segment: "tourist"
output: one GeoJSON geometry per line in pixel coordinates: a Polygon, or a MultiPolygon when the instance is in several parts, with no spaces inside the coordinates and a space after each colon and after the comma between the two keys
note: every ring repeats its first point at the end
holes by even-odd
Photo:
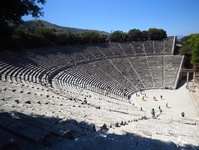
{"type": "Polygon", "coordinates": [[[181,114],[182,117],[185,117],[185,113],[183,111],[181,114]]]}
{"type": "Polygon", "coordinates": [[[142,98],[142,101],[144,101],[144,95],[142,98]]]}
{"type": "Polygon", "coordinates": [[[153,119],[155,116],[155,112],[154,107],[151,112],[153,119]]]}
{"type": "Polygon", "coordinates": [[[156,99],[156,97],[154,95],[153,98],[154,102],[156,99]]]}
{"type": "Polygon", "coordinates": [[[160,112],[161,114],[162,112],[162,110],[160,106],[158,107],[160,112]]]}

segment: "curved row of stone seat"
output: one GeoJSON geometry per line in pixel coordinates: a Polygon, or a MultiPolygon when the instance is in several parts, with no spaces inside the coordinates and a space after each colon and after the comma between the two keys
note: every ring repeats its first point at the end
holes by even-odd
{"type": "MultiPolygon", "coordinates": [[[[99,45],[91,46],[72,46],[55,48],[51,48],[51,52],[49,49],[47,52],[49,51],[50,54],[44,57],[42,56],[46,51],[41,54],[35,55],[35,57],[30,57],[32,61],[33,60],[34,61],[41,67],[49,70],[50,66],[52,68],[56,68],[57,70],[57,66],[61,64],[64,64],[64,66],[71,65],[76,65],[76,63],[84,61],[86,62],[91,61],[95,59],[105,58],[110,57],[114,57],[111,55],[115,55],[114,51],[111,49],[117,49],[117,54],[124,54],[124,52],[121,47],[118,43],[112,43],[110,44],[99,45]],[[119,50],[119,49],[123,51],[120,53],[119,50]],[[91,56],[94,58],[90,59],[90,57],[91,56]],[[71,55],[69,54],[68,56],[68,53],[71,53],[71,55]],[[59,59],[59,62],[56,60],[59,59]],[[54,52],[56,53],[52,53],[52,51],[54,52]],[[71,52],[72,50],[73,52],[73,53],[71,52]],[[86,55],[89,54],[89,56],[86,55]],[[86,53],[83,52],[85,51],[86,53]]],[[[128,43],[127,45],[132,45],[128,43]]],[[[131,48],[134,46],[130,46],[131,48]]],[[[143,45],[143,44],[144,43],[140,44],[143,45]]],[[[47,84],[47,82],[44,83],[47,84]]]]}
{"type": "Polygon", "coordinates": [[[34,88],[30,87],[24,88],[23,86],[17,85],[12,84],[8,86],[3,85],[7,83],[1,83],[2,87],[1,86],[0,92],[2,92],[1,97],[2,102],[1,109],[7,112],[12,111],[19,111],[26,114],[33,114],[51,116],[53,115],[54,117],[58,116],[62,118],[68,118],[66,117],[74,118],[78,120],[83,119],[90,122],[97,123],[105,123],[108,125],[113,125],[119,122],[124,121],[124,122],[132,119],[142,115],[143,113],[136,109],[130,104],[126,102],[116,100],[107,98],[100,95],[95,97],[88,98],[87,96],[86,103],[81,99],[75,98],[77,99],[67,99],[50,92],[44,87],[34,88]],[[123,114],[127,120],[123,120],[123,114]],[[15,96],[21,95],[19,99],[15,96]],[[104,112],[108,116],[104,117],[104,112]],[[83,111],[85,108],[88,112],[83,111]],[[95,115],[92,113],[95,112],[95,115]],[[2,98],[3,95],[3,100],[2,98]]]}
{"type": "Polygon", "coordinates": [[[167,38],[167,40],[165,40],[164,45],[164,54],[169,55],[174,54],[175,45],[176,43],[175,44],[176,37],[170,37],[172,38],[167,38]]]}
{"type": "MultiPolygon", "coordinates": [[[[73,74],[79,74],[80,71],[81,73],[80,79],[81,77],[86,78],[88,82],[93,81],[94,79],[94,81],[98,80],[98,81],[102,86],[101,85],[101,90],[111,92],[111,90],[114,94],[114,91],[119,94],[120,92],[121,94],[125,87],[125,86],[120,84],[119,86],[118,84],[118,80],[112,80],[115,79],[105,73],[103,70],[98,67],[95,66],[97,65],[93,62],[94,63],[90,63],[77,66],[74,68],[75,70],[72,68],[69,70],[75,73],[73,74]]],[[[121,95],[123,95],[122,93],[121,95]]],[[[92,83],[91,84],[92,86],[92,83]]]]}
{"type": "Polygon", "coordinates": [[[8,64],[4,62],[1,62],[0,65],[0,80],[5,81],[17,83],[22,83],[26,85],[30,85],[31,83],[35,83],[43,85],[48,85],[49,83],[48,78],[49,74],[57,69],[58,68],[56,68],[49,70],[40,68],[29,64],[25,65],[22,65],[18,64],[14,65],[8,64]]]}
{"type": "MultiPolygon", "coordinates": [[[[107,59],[103,61],[98,61],[92,62],[94,66],[86,64],[82,73],[77,73],[80,69],[81,65],[77,65],[79,69],[75,72],[73,70],[73,76],[76,76],[77,82],[72,84],[78,85],[81,81],[83,85],[79,85],[79,87],[85,87],[86,84],[88,88],[89,87],[95,87],[97,88],[96,92],[104,93],[107,91],[113,94],[126,96],[134,92],[140,88],[161,88],[165,87],[164,83],[167,83],[166,86],[174,87],[175,79],[178,68],[181,60],[181,55],[180,57],[170,56],[161,56],[156,56],[156,60],[153,56],[144,57],[146,56],[123,58],[107,59]],[[97,74],[99,75],[93,78],[87,76],[91,75],[96,74],[96,70],[100,71],[98,69],[102,70],[97,74]],[[165,57],[169,59],[170,65],[165,61],[165,67],[164,65],[164,61],[165,57]],[[165,79],[170,81],[164,81],[164,76],[166,77],[165,79]],[[95,83],[90,84],[93,79],[95,83]],[[114,87],[119,83],[120,86],[114,87]],[[90,72],[89,74],[85,74],[85,72],[90,72]],[[176,65],[172,69],[172,65],[176,65]],[[109,76],[108,80],[105,76],[109,76]],[[104,84],[109,80],[108,84],[104,84]],[[101,80],[99,81],[98,78],[99,76],[101,80]],[[139,62],[139,66],[133,64],[138,64],[139,62]],[[107,79],[103,81],[102,79],[107,79]],[[155,59],[156,61],[153,63],[155,59]],[[87,80],[83,82],[83,80],[87,80]]],[[[34,65],[28,65],[22,66],[24,65],[15,66],[1,63],[2,67],[1,72],[0,72],[2,80],[8,80],[12,81],[13,79],[19,82],[20,80],[33,82],[38,83],[42,83],[49,84],[48,77],[48,73],[56,72],[59,67],[61,68],[64,66],[60,65],[52,68],[50,70],[33,66],[34,65]]]]}
{"type": "Polygon", "coordinates": [[[151,85],[152,83],[152,88],[162,88],[164,87],[163,83],[164,75],[163,71],[164,69],[164,60],[165,56],[158,56],[154,57],[147,57],[147,60],[149,65],[149,69],[151,74],[152,81],[151,85]]]}
{"type": "Polygon", "coordinates": [[[131,44],[126,42],[122,42],[124,43],[118,43],[120,49],[122,50],[122,54],[120,55],[125,55],[125,54],[129,56],[134,56],[135,54],[135,52],[134,52],[131,44]]]}
{"type": "Polygon", "coordinates": [[[184,60],[184,56],[178,56],[176,55],[172,57],[168,56],[165,56],[165,60],[164,64],[165,62],[164,69],[164,86],[166,87],[170,87],[174,89],[176,89],[177,84],[180,71],[184,60]],[[174,86],[171,86],[172,85],[174,86]]]}
{"type": "Polygon", "coordinates": [[[123,99],[121,98],[125,96],[123,95],[125,94],[121,93],[121,88],[119,92],[118,89],[112,88],[111,90],[110,85],[111,84],[107,84],[107,83],[89,75],[86,73],[85,75],[85,71],[80,69],[80,70],[76,68],[77,69],[71,68],[73,69],[68,69],[64,71],[59,73],[53,80],[52,85],[54,91],[61,94],[71,95],[80,93],[81,95],[82,91],[92,92],[99,93],[108,97],[111,97],[117,99],[123,99]]]}
{"type": "MultiPolygon", "coordinates": [[[[101,67],[105,65],[98,65],[95,63],[100,63],[100,61],[91,63],[87,64],[83,65],[85,66],[81,66],[78,68],[82,67],[84,68],[83,70],[86,74],[86,76],[91,76],[105,83],[106,83],[106,87],[103,87],[103,90],[111,91],[115,91],[118,95],[124,96],[127,95],[126,90],[127,85],[124,84],[120,81],[122,77],[118,78],[115,78],[103,68],[101,67]]],[[[108,62],[110,62],[108,65],[110,65],[111,68],[113,68],[112,63],[111,65],[111,59],[108,60],[108,62]]],[[[115,74],[118,74],[118,70],[115,70],[113,72],[115,71],[115,74]]],[[[114,69],[110,69],[112,70],[114,69]]]]}
{"type": "Polygon", "coordinates": [[[58,69],[63,68],[65,64],[65,60],[64,62],[57,61],[59,60],[55,56],[54,60],[46,58],[38,55],[36,59],[36,57],[31,57],[31,62],[30,60],[26,62],[26,60],[24,63],[23,57],[25,57],[25,53],[21,53],[21,59],[14,53],[10,53],[10,51],[7,55],[7,52],[3,52],[2,54],[3,58],[1,58],[0,67],[1,67],[0,74],[1,80],[5,81],[16,82],[23,82],[27,81],[36,83],[44,85],[48,85],[49,83],[49,77],[52,76],[53,73],[57,73],[58,69]],[[10,59],[13,57],[15,57],[14,61],[10,59]],[[52,63],[57,62],[54,64],[52,63]]]}
{"type": "MultiPolygon", "coordinates": [[[[98,51],[92,51],[91,49],[89,53],[92,53],[93,52],[93,54],[92,55],[96,57],[94,58],[108,56],[110,55],[108,54],[113,55],[114,55],[114,52],[111,50],[111,52],[109,53],[105,53],[109,50],[108,49],[112,49],[110,47],[107,48],[107,45],[102,45],[100,46],[95,46],[95,50],[96,48],[97,50],[98,51]],[[98,54],[94,54],[94,53],[95,52],[98,52],[98,54]]],[[[137,42],[137,44],[138,46],[135,46],[136,44],[133,44],[136,48],[136,51],[139,51],[139,53],[145,55],[146,55],[146,52],[144,52],[144,49],[143,52],[140,53],[140,49],[143,49],[144,46],[144,44],[148,42],[149,44],[148,40],[147,42],[137,42]],[[142,47],[142,48],[139,47],[143,46],[142,47]]],[[[162,48],[164,47],[162,46],[166,44],[163,44],[164,43],[160,41],[159,44],[154,44],[155,43],[158,43],[158,41],[154,42],[154,41],[151,42],[152,44],[153,42],[153,47],[158,47],[159,50],[162,49],[165,50],[162,48]],[[159,45],[159,48],[158,46],[159,45]]],[[[156,86],[154,86],[154,82],[153,85],[153,86],[152,85],[152,83],[148,82],[151,80],[147,80],[144,82],[148,84],[147,87],[153,87],[161,87],[161,84],[163,87],[163,84],[159,83],[159,85],[157,82],[156,86]]],[[[155,50],[153,51],[157,54],[159,53],[157,52],[158,50],[155,50]]],[[[158,79],[154,80],[157,81],[161,81],[158,79]]],[[[81,57],[76,57],[79,59],[81,59],[81,57]]],[[[112,44],[112,48],[113,46],[113,45],[116,43],[112,44]]],[[[129,46],[132,48],[133,48],[133,46],[129,46]]],[[[153,53],[149,53],[147,54],[151,54],[153,53]]],[[[148,51],[148,48],[144,48],[147,49],[148,51]]],[[[145,73],[142,74],[146,75],[145,73]]],[[[82,54],[82,53],[81,51],[81,56],[82,54]]],[[[161,72],[160,70],[159,73],[161,72]]],[[[163,42],[165,43],[165,41],[163,42]]],[[[85,50],[81,50],[83,51],[85,50]]],[[[120,54],[122,54],[121,52],[120,54]]],[[[151,72],[150,74],[152,74],[151,72]]]]}
{"type": "Polygon", "coordinates": [[[143,56],[141,57],[129,57],[129,63],[136,72],[137,77],[138,76],[135,81],[135,83],[138,89],[144,88],[145,89],[153,87],[151,86],[151,82],[152,82],[149,66],[147,62],[147,57],[143,56]]]}
{"type": "Polygon", "coordinates": [[[155,54],[157,55],[168,54],[172,54],[171,50],[173,49],[173,44],[175,41],[175,37],[170,37],[166,39],[161,41],[141,41],[135,42],[113,43],[102,44],[90,45],[83,45],[56,47],[49,48],[48,50],[44,49],[38,50],[30,50],[34,57],[30,57],[30,60],[31,59],[39,64],[39,66],[47,67],[50,63],[54,64],[54,66],[58,65],[57,59],[61,60],[60,61],[60,62],[68,64],[69,63],[87,62],[101,59],[117,57],[126,56],[133,56],[138,55],[136,56],[151,55],[155,54]],[[170,49],[170,53],[168,53],[169,48],[170,49]],[[167,50],[167,53],[163,52],[167,50]],[[43,61],[44,58],[47,61],[43,61]],[[44,55],[47,54],[48,52],[48,55],[44,55]],[[167,43],[169,44],[164,44],[167,43]],[[147,46],[150,45],[152,46],[147,46]],[[42,52],[37,52],[40,51],[42,52]]]}
{"type": "MultiPolygon", "coordinates": [[[[111,89],[105,89],[107,86],[108,88],[107,84],[94,78],[91,79],[88,75],[87,78],[84,74],[85,77],[81,76],[82,75],[78,73],[78,75],[73,72],[68,73],[64,72],[57,77],[56,77],[58,81],[57,80],[58,85],[57,88],[61,88],[61,93],[65,92],[65,94],[69,94],[66,92],[72,91],[76,91],[77,93],[81,93],[82,90],[87,90],[104,95],[115,98],[120,98],[116,95],[118,95],[115,91],[111,91],[111,89]]],[[[123,96],[119,95],[121,99],[121,97],[123,96]]]]}
{"type": "Polygon", "coordinates": [[[117,80],[120,84],[129,89],[132,89],[132,91],[134,90],[134,86],[132,82],[128,81],[128,79],[124,76],[120,70],[119,71],[116,65],[115,67],[113,63],[110,63],[112,62],[108,59],[103,61],[98,61],[94,62],[96,67],[100,68],[105,74],[107,74],[112,77],[112,78],[117,80]]]}
{"type": "Polygon", "coordinates": [[[46,70],[39,67],[34,66],[30,64],[25,65],[17,64],[10,64],[3,62],[1,62],[0,67],[1,67],[0,74],[1,80],[6,81],[20,83],[27,82],[25,81],[33,82],[38,84],[42,84],[46,83],[45,74],[46,76],[47,72],[46,70]]]}
{"type": "MultiPolygon", "coordinates": [[[[93,59],[97,59],[101,57],[105,58],[109,58],[110,55],[121,54],[124,54],[124,44],[114,43],[109,44],[100,44],[93,46],[81,46],[81,49],[79,46],[75,47],[73,46],[53,48],[46,49],[42,51],[38,50],[32,51],[28,53],[33,53],[29,59],[31,59],[27,61],[26,54],[29,52],[22,54],[10,54],[9,51],[7,55],[11,55],[11,58],[2,55],[1,59],[11,62],[11,66],[8,65],[3,68],[0,74],[2,78],[8,79],[12,80],[16,78],[16,80],[27,80],[33,82],[40,83],[44,85],[48,85],[56,74],[68,67],[74,66],[78,63],[90,61],[84,53],[86,48],[89,54],[93,56],[92,60],[93,59]],[[122,52],[120,53],[119,48],[122,52]],[[79,49],[75,48],[79,47],[79,49]]],[[[106,78],[100,82],[104,83],[108,81],[109,86],[103,87],[106,84],[94,85],[101,89],[111,88],[114,87],[112,92],[116,94],[121,95],[125,92],[118,92],[126,89],[125,94],[126,96],[141,88],[159,88],[163,86],[163,83],[155,83],[163,80],[163,72],[159,67],[158,71],[160,75],[156,78],[156,72],[151,71],[150,66],[147,59],[146,48],[144,48],[144,44],[147,41],[139,42],[125,43],[129,44],[133,51],[132,55],[138,53],[144,57],[138,56],[137,57],[142,60],[135,61],[136,57],[132,59],[127,57],[128,62],[119,64],[120,58],[110,59],[105,59],[102,61],[96,60],[92,62],[100,71],[101,69],[100,78],[102,79],[104,75],[109,77],[109,79],[106,78]],[[132,64],[139,62],[139,67],[132,64]],[[130,73],[125,73],[125,70],[130,70],[130,73]],[[131,67],[128,68],[124,65],[128,65],[129,63],[131,67]],[[134,76],[129,76],[132,72],[134,76]],[[120,86],[113,87],[118,84],[120,86]],[[111,77],[111,82],[109,81],[111,77]],[[161,79],[158,78],[161,76],[161,79]],[[141,65],[141,69],[139,68],[141,65]]],[[[87,80],[85,83],[89,81],[87,80]]],[[[154,43],[154,41],[151,42],[154,43]]],[[[123,63],[124,62],[122,58],[123,63]]]]}
{"type": "Polygon", "coordinates": [[[10,63],[23,63],[27,64],[27,63],[39,66],[47,69],[60,64],[60,63],[70,65],[74,63],[83,62],[87,62],[101,59],[117,57],[126,56],[133,56],[141,54],[142,55],[147,55],[147,54],[151,55],[155,53],[160,55],[165,53],[156,51],[156,50],[152,50],[154,52],[149,52],[151,51],[152,48],[155,49],[156,45],[159,47],[160,51],[164,51],[165,49],[169,49],[170,51],[173,49],[173,45],[175,42],[175,37],[170,37],[162,41],[145,41],[118,43],[109,43],[105,44],[89,45],[72,46],[54,47],[48,48],[34,49],[28,50],[24,53],[19,53],[5,52],[1,54],[1,60],[5,60],[9,62],[10,63]],[[145,45],[150,45],[149,44],[154,46],[147,46],[145,45]],[[59,59],[59,62],[56,60],[59,59]],[[164,44],[167,43],[169,44],[164,44]]]}
{"type": "Polygon", "coordinates": [[[144,56],[140,57],[118,58],[113,59],[109,59],[101,61],[96,61],[92,63],[78,65],[74,67],[67,69],[61,74],[56,78],[62,82],[66,82],[70,84],[78,86],[82,88],[91,88],[88,90],[94,91],[98,93],[104,93],[103,89],[104,90],[121,96],[125,94],[127,96],[141,89],[162,88],[169,86],[175,88],[174,84],[176,80],[177,74],[180,67],[180,64],[182,60],[182,56],[153,56],[147,57],[144,56]],[[120,86],[116,85],[119,83],[120,86]],[[97,86],[98,90],[95,89],[97,86]]]}
{"type": "Polygon", "coordinates": [[[79,97],[75,98],[67,98],[54,94],[44,87],[41,86],[36,88],[20,86],[20,84],[16,85],[17,84],[10,84],[9,82],[5,82],[0,85],[7,85],[1,87],[0,92],[1,92],[0,101],[3,107],[0,107],[0,111],[9,112],[14,111],[21,112],[27,114],[43,115],[56,117],[59,116],[59,118],[65,119],[69,117],[76,120],[81,121],[83,119],[93,123],[101,120],[101,125],[105,123],[108,124],[115,124],[116,122],[127,121],[129,120],[124,120],[122,116],[124,115],[130,120],[135,117],[142,115],[140,111],[130,104],[126,102],[116,100],[99,95],[88,97],[85,93],[86,103],[84,99],[79,99],[79,97]],[[103,117],[104,113],[108,115],[103,117]]]}

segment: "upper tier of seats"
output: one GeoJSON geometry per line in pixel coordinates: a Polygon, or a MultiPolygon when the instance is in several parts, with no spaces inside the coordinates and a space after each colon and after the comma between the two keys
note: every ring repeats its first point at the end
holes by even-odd
{"type": "Polygon", "coordinates": [[[175,39],[175,37],[169,37],[164,40],[160,41],[139,41],[135,42],[115,43],[107,43],[91,45],[79,45],[69,46],[55,47],[35,49],[29,49],[22,53],[10,53],[12,52],[1,53],[0,60],[6,61],[9,63],[31,64],[40,66],[47,69],[53,66],[57,66],[63,64],[70,66],[78,63],[94,61],[109,58],[121,57],[134,56],[140,56],[163,55],[173,55],[175,39]]]}
{"type": "Polygon", "coordinates": [[[113,97],[126,97],[141,89],[161,88],[170,87],[175,89],[180,67],[182,61],[182,56],[174,56],[173,53],[174,49],[175,37],[169,37],[161,41],[143,41],[119,43],[108,43],[92,45],[83,45],[69,46],[35,49],[27,50],[24,52],[15,53],[6,51],[1,53],[0,58],[0,74],[1,80],[15,82],[34,82],[43,85],[47,85],[53,88],[52,82],[57,82],[56,84],[62,89],[67,87],[63,85],[63,81],[74,87],[88,88],[86,89],[105,95],[108,93],[113,97]]]}

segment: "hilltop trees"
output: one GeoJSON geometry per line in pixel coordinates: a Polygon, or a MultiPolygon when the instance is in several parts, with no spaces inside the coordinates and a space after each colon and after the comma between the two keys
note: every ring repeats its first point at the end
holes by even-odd
{"type": "Polygon", "coordinates": [[[199,34],[192,34],[189,39],[188,42],[188,46],[191,50],[192,58],[191,57],[191,62],[195,67],[199,67],[199,34]]]}
{"type": "Polygon", "coordinates": [[[192,47],[188,46],[188,41],[190,37],[191,36],[186,36],[184,37],[179,41],[182,46],[180,47],[179,51],[181,55],[191,55],[191,48],[192,47]]]}
{"type": "Polygon", "coordinates": [[[191,62],[195,67],[199,68],[199,33],[197,34],[192,34],[188,36],[187,36],[182,39],[181,40],[182,47],[180,49],[180,54],[185,55],[191,55],[191,62]]]}
{"type": "Polygon", "coordinates": [[[13,27],[7,26],[8,30],[4,30],[7,32],[5,32],[7,36],[3,36],[1,41],[3,41],[0,45],[0,49],[13,49],[18,50],[26,48],[31,48],[44,47],[51,46],[68,45],[87,44],[91,44],[109,42],[123,42],[132,41],[155,40],[161,40],[166,37],[166,33],[167,32],[162,29],[158,29],[152,28],[147,31],[141,31],[138,29],[134,29],[128,30],[130,31],[126,33],[118,30],[110,34],[95,31],[85,32],[78,32],[74,33],[55,26],[48,27],[47,29],[41,20],[34,22],[35,24],[35,28],[28,28],[21,24],[18,25],[13,27]]]}
{"type": "Polygon", "coordinates": [[[111,34],[109,37],[110,41],[115,42],[121,42],[125,40],[123,38],[125,37],[123,32],[118,30],[116,31],[115,31],[112,33],[111,34]]]}
{"type": "Polygon", "coordinates": [[[142,39],[145,40],[143,41],[148,40],[148,31],[144,31],[146,30],[142,31],[142,39]]]}
{"type": "Polygon", "coordinates": [[[167,37],[166,31],[165,31],[162,29],[150,28],[148,31],[148,38],[151,40],[161,40],[167,37]]]}
{"type": "Polygon", "coordinates": [[[82,38],[78,41],[76,42],[79,44],[90,44],[105,42],[107,38],[108,37],[103,34],[98,33],[100,32],[86,32],[84,33],[80,33],[76,35],[79,37],[80,37],[82,38]]]}
{"type": "Polygon", "coordinates": [[[108,39],[108,34],[97,32],[91,31],[93,32],[84,32],[80,33],[80,32],[75,33],[53,26],[46,28],[42,22],[43,21],[37,21],[35,22],[36,26],[34,29],[31,29],[26,27],[22,24],[16,26],[12,28],[10,27],[12,30],[12,32],[10,32],[9,37],[6,38],[5,42],[1,42],[0,45],[0,49],[6,49],[21,50],[27,48],[32,48],[45,47],[52,46],[69,45],[88,44],[103,43],[107,41],[108,39]]]}
{"type": "Polygon", "coordinates": [[[111,33],[110,37],[110,41],[115,42],[132,41],[136,41],[153,40],[162,40],[167,37],[166,31],[162,29],[152,28],[151,28],[147,31],[141,31],[138,29],[132,29],[128,31],[128,33],[123,32],[118,30],[113,32],[114,33],[111,33]]]}
{"type": "Polygon", "coordinates": [[[128,34],[130,42],[131,41],[138,41],[142,40],[142,32],[138,29],[131,29],[132,30],[129,30],[128,34]]]}

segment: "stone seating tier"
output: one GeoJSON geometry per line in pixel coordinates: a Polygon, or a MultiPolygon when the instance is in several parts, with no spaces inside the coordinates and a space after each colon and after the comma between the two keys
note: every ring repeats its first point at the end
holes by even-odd
{"type": "MultiPolygon", "coordinates": [[[[169,55],[153,55],[154,51],[156,53],[163,54],[162,51],[157,53],[157,48],[163,49],[163,53],[167,42],[172,46],[174,40],[172,37],[161,41],[145,41],[120,43],[100,44],[96,45],[59,47],[53,47],[48,49],[34,50],[29,53],[28,49],[26,53],[17,54],[9,52],[2,53],[1,57],[1,79],[5,81],[16,82],[22,82],[27,81],[44,85],[52,85],[52,81],[58,73],[70,67],[72,70],[73,75],[76,79],[66,83],[71,83],[82,88],[89,86],[89,88],[98,92],[103,91],[99,89],[106,90],[111,87],[110,92],[119,95],[123,95],[121,91],[125,90],[127,95],[136,91],[142,88],[162,88],[164,85],[164,77],[169,75],[169,69],[174,71],[172,79],[176,81],[176,75],[181,61],[181,57],[169,55]],[[122,54],[121,58],[115,58],[110,55],[122,54]],[[125,48],[131,56],[123,55],[125,52],[125,48]],[[74,72],[74,66],[78,66],[78,69],[74,72]],[[6,55],[12,55],[12,60],[6,55]],[[88,59],[89,56],[93,60],[88,59]],[[19,57],[25,58],[23,60],[19,57]],[[81,72],[79,71],[82,66],[81,72]],[[90,86],[95,88],[93,89],[90,86]],[[148,51],[152,50],[152,52],[148,51]]],[[[173,80],[171,83],[175,83],[173,80]]]]}

